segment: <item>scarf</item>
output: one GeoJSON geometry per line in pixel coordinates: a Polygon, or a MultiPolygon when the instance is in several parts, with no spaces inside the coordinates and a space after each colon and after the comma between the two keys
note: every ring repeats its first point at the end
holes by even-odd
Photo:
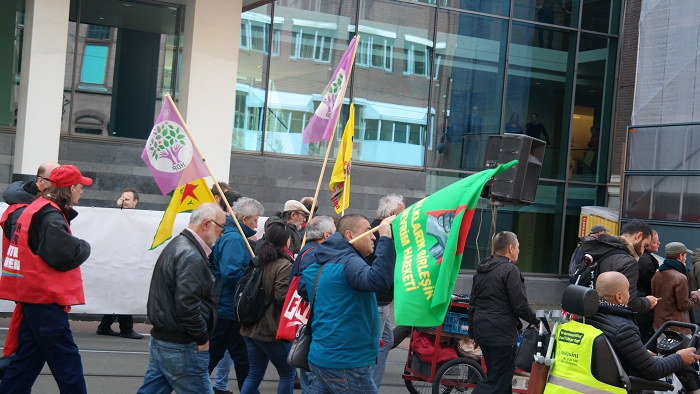
{"type": "Polygon", "coordinates": [[[688,268],[682,263],[679,261],[671,259],[665,259],[664,261],[659,268],[659,272],[667,270],[674,269],[681,273],[685,275],[689,272],[688,268]]]}
{"type": "Polygon", "coordinates": [[[614,304],[610,302],[606,301],[602,299],[599,299],[599,304],[600,306],[617,307],[627,308],[627,306],[622,304],[614,304]]]}

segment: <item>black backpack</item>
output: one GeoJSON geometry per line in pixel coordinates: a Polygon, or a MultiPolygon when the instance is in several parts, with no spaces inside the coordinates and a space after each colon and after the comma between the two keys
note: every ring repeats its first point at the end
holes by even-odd
{"type": "MultiPolygon", "coordinates": [[[[609,256],[617,254],[626,254],[629,252],[618,248],[611,250],[604,254],[598,259],[589,264],[581,264],[576,271],[572,280],[571,281],[572,284],[582,286],[593,288],[594,286],[595,279],[600,273],[600,262],[604,261],[609,256]]],[[[585,255],[586,254],[582,254],[582,260],[585,255]]]]}
{"type": "Polygon", "coordinates": [[[235,317],[243,327],[249,327],[255,325],[264,315],[266,311],[274,300],[274,297],[270,297],[270,301],[266,304],[263,298],[263,279],[264,265],[260,264],[257,257],[251,260],[250,264],[238,282],[236,286],[234,297],[234,311],[235,317]]]}

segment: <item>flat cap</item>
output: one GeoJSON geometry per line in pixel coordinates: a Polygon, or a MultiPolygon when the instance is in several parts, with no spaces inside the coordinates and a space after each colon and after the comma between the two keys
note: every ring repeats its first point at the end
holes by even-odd
{"type": "Polygon", "coordinates": [[[666,243],[665,250],[666,255],[675,255],[683,253],[688,253],[692,254],[694,252],[690,250],[682,243],[678,242],[672,242],[667,244],[666,243]]]}
{"type": "Polygon", "coordinates": [[[610,230],[602,225],[595,225],[591,228],[590,233],[591,234],[596,234],[602,231],[609,232],[610,230]]]}

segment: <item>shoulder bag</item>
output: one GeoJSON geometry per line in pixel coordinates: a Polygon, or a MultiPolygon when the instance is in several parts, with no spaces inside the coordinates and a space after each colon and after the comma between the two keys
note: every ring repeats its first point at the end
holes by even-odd
{"type": "Polygon", "coordinates": [[[294,338],[291,343],[290,350],[287,357],[287,362],[291,367],[300,368],[310,373],[310,368],[308,362],[308,358],[311,342],[312,341],[311,324],[313,313],[313,305],[315,301],[315,293],[321,273],[326,264],[323,264],[319,270],[316,277],[312,294],[310,308],[310,314],[307,323],[299,325],[294,338]]]}

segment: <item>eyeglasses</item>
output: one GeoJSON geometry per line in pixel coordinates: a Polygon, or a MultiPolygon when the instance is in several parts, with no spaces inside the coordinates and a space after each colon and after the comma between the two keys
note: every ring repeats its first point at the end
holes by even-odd
{"type": "Polygon", "coordinates": [[[222,231],[224,231],[225,227],[222,225],[211,219],[208,220],[213,223],[220,228],[221,228],[222,231]]]}
{"type": "Polygon", "coordinates": [[[304,218],[304,220],[308,220],[308,215],[305,213],[301,211],[297,211],[297,214],[303,216],[304,218]]]}

